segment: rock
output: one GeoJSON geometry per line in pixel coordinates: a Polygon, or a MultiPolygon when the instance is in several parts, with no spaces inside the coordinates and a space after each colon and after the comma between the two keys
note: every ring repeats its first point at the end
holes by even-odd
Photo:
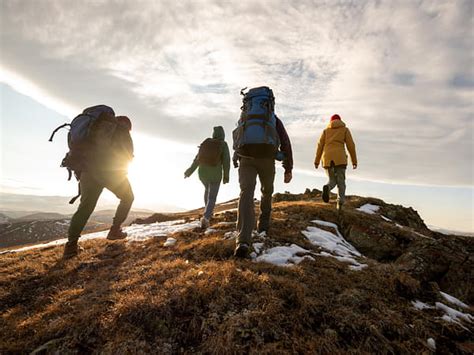
{"type": "Polygon", "coordinates": [[[30,355],[34,355],[53,354],[61,354],[60,345],[63,341],[63,338],[58,338],[60,339],[55,339],[51,340],[37,348],[30,353],[30,355]]]}

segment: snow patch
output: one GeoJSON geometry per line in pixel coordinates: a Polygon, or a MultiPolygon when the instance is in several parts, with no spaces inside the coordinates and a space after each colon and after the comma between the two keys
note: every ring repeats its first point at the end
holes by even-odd
{"type": "Polygon", "coordinates": [[[469,306],[458,299],[446,293],[442,292],[440,292],[440,293],[444,299],[450,303],[460,307],[463,308],[468,309],[469,307],[469,306]]]}
{"type": "Polygon", "coordinates": [[[295,244],[288,246],[279,246],[265,250],[262,255],[256,257],[256,262],[265,262],[280,266],[291,266],[299,263],[306,258],[313,260],[315,259],[307,255],[303,256],[299,256],[296,254],[305,253],[310,253],[310,251],[299,246],[295,244]]]}
{"type": "Polygon", "coordinates": [[[386,217],[382,215],[380,215],[382,219],[388,222],[393,222],[391,219],[386,217]]]}
{"type": "Polygon", "coordinates": [[[165,247],[167,247],[175,245],[177,241],[175,238],[170,237],[169,236],[163,245],[165,247]]]}
{"type": "Polygon", "coordinates": [[[360,270],[368,266],[366,264],[362,264],[355,260],[355,257],[362,257],[361,253],[356,250],[356,248],[346,241],[340,233],[336,224],[319,220],[313,220],[312,223],[332,228],[335,230],[336,234],[330,232],[314,226],[310,226],[304,231],[302,233],[312,244],[321,247],[328,252],[321,252],[319,255],[327,257],[333,257],[340,261],[349,263],[352,270],[360,270]]]}
{"type": "Polygon", "coordinates": [[[463,320],[466,322],[471,323],[474,319],[474,317],[469,314],[464,313],[456,310],[440,302],[436,302],[435,305],[436,308],[446,313],[440,318],[444,320],[446,320],[444,321],[455,323],[465,328],[460,321],[463,320]]]}
{"type": "Polygon", "coordinates": [[[223,221],[225,222],[220,222],[215,225],[218,226],[231,226],[229,225],[235,226],[236,224],[236,222],[227,222],[223,221]]]}
{"type": "Polygon", "coordinates": [[[260,254],[264,245],[264,243],[253,243],[253,247],[255,251],[256,254],[260,254]]]}
{"type": "Polygon", "coordinates": [[[415,309],[420,310],[429,309],[433,309],[434,307],[428,304],[418,300],[416,300],[411,302],[415,309]]]}
{"type": "Polygon", "coordinates": [[[204,234],[207,235],[209,235],[217,232],[217,230],[212,228],[207,228],[204,234]]]}
{"type": "Polygon", "coordinates": [[[435,350],[436,352],[436,344],[434,339],[432,338],[428,338],[427,341],[427,345],[430,350],[434,352],[435,350]]]}
{"type": "Polygon", "coordinates": [[[376,205],[375,205],[368,203],[369,204],[364,204],[364,205],[356,209],[359,211],[369,214],[375,214],[380,208],[380,206],[376,205]]]}
{"type": "MultiPolygon", "coordinates": [[[[132,242],[141,241],[156,237],[167,236],[174,233],[190,230],[201,226],[199,221],[195,221],[184,223],[184,220],[160,222],[143,225],[133,225],[123,228],[124,231],[128,233],[126,240],[132,242]]],[[[0,252],[0,254],[18,252],[36,249],[41,249],[61,245],[67,243],[67,238],[63,238],[54,241],[16,249],[0,252]]],[[[105,239],[109,231],[102,231],[93,233],[85,234],[81,236],[80,241],[95,239],[105,239]]]]}

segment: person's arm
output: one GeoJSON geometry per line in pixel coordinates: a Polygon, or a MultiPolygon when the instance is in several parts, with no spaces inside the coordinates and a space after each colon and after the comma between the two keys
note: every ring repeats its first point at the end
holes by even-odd
{"type": "Polygon", "coordinates": [[[199,165],[199,154],[197,154],[190,167],[186,170],[184,174],[186,178],[192,175],[199,165]]]}
{"type": "Polygon", "coordinates": [[[349,129],[348,128],[346,129],[345,142],[350,155],[354,170],[356,168],[358,164],[356,152],[355,144],[353,140],[352,136],[349,129]]]}
{"type": "Polygon", "coordinates": [[[234,151],[232,160],[233,162],[234,168],[238,168],[239,166],[239,157],[237,151],[234,151]]]}
{"type": "Polygon", "coordinates": [[[223,169],[223,183],[225,184],[229,182],[230,161],[230,154],[228,146],[226,142],[224,140],[223,145],[222,159],[223,169]]]}
{"type": "Polygon", "coordinates": [[[276,129],[279,136],[280,142],[280,149],[284,154],[284,158],[282,163],[285,173],[291,173],[293,168],[293,159],[292,148],[290,140],[285,128],[281,120],[277,116],[276,123],[276,129]]]}
{"type": "Polygon", "coordinates": [[[324,150],[325,142],[325,130],[323,130],[323,131],[318,142],[315,160],[314,163],[315,168],[317,169],[320,163],[322,155],[324,150]]]}

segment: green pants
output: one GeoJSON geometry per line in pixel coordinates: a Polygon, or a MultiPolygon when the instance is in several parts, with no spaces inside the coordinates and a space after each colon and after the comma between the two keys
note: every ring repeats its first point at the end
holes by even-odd
{"type": "Polygon", "coordinates": [[[327,184],[330,191],[336,186],[338,187],[338,201],[340,205],[344,204],[345,198],[345,192],[346,188],[345,179],[346,166],[335,166],[333,165],[325,170],[329,180],[327,184]]]}
{"type": "Polygon", "coordinates": [[[252,241],[251,238],[252,232],[255,226],[255,217],[254,194],[257,175],[260,181],[262,193],[260,207],[261,212],[259,220],[259,228],[267,231],[270,224],[272,204],[273,185],[275,174],[275,168],[274,159],[242,158],[241,157],[239,171],[240,196],[238,208],[238,222],[237,227],[239,234],[238,233],[237,243],[243,243],[251,245],[252,241]]]}
{"type": "Polygon", "coordinates": [[[68,233],[68,237],[69,241],[77,241],[79,238],[90,216],[94,210],[102,190],[106,188],[116,195],[121,200],[113,219],[113,225],[120,226],[126,219],[133,203],[134,197],[127,175],[123,172],[99,171],[101,172],[83,172],[80,179],[81,197],[79,206],[71,220],[68,233]]]}

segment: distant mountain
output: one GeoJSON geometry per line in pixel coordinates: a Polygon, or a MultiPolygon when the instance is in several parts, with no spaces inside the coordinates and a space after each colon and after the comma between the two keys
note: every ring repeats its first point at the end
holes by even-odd
{"type": "MultiPolygon", "coordinates": [[[[69,226],[71,215],[64,215],[56,213],[40,212],[25,215],[20,212],[16,212],[23,217],[17,218],[11,218],[4,214],[0,214],[0,249],[9,247],[25,245],[54,240],[66,237],[69,226]]],[[[111,225],[115,210],[101,210],[93,213],[86,226],[84,232],[90,232],[108,229],[111,225]]],[[[145,210],[132,210],[124,224],[128,224],[136,219],[149,217],[154,212],[145,210]]]]}

